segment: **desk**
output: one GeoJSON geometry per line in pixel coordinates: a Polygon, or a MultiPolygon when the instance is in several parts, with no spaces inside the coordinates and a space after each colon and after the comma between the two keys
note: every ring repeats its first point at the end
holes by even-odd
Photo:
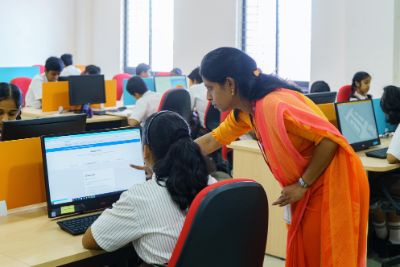
{"type": "MultiPolygon", "coordinates": [[[[283,209],[270,204],[280,196],[281,188],[277,181],[275,179],[264,161],[263,157],[256,141],[250,140],[244,140],[242,141],[237,141],[232,143],[229,147],[233,149],[233,177],[254,179],[261,184],[267,193],[269,204],[269,223],[268,228],[269,230],[267,242],[266,253],[267,254],[282,258],[285,258],[286,252],[286,243],[287,231],[286,226],[283,220],[283,209]]],[[[357,153],[361,160],[366,171],[385,172],[400,168],[400,164],[390,164],[384,159],[372,158],[365,155],[366,150],[357,153]]],[[[381,138],[381,145],[370,149],[372,150],[382,147],[388,147],[391,138],[381,138]]]]}
{"type": "Polygon", "coordinates": [[[13,266],[17,267],[21,266],[55,266],[74,262],[104,253],[104,251],[95,251],[84,249],[81,243],[82,235],[73,236],[61,230],[54,220],[49,219],[44,204],[26,209],[19,209],[11,210],[9,215],[5,217],[0,217],[0,266],[13,266]]]}

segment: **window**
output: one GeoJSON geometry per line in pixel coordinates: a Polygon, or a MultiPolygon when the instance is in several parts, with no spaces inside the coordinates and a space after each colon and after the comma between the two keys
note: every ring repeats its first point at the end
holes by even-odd
{"type": "Polygon", "coordinates": [[[174,0],[125,0],[124,23],[125,27],[124,32],[124,71],[132,73],[134,68],[140,63],[145,63],[150,65],[153,71],[168,71],[172,69],[173,65],[173,20],[174,0]]]}
{"type": "Polygon", "coordinates": [[[284,78],[297,81],[309,81],[310,77],[310,71],[311,29],[311,0],[243,0],[242,49],[255,59],[259,67],[266,73],[275,73],[284,78]]]}

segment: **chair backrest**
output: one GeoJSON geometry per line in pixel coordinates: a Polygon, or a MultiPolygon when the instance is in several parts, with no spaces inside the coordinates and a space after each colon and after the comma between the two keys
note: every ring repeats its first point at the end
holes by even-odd
{"type": "Polygon", "coordinates": [[[40,64],[36,64],[32,66],[35,66],[39,67],[40,74],[43,74],[45,71],[45,66],[40,64]]]}
{"type": "Polygon", "coordinates": [[[211,101],[208,101],[208,104],[205,113],[204,117],[205,127],[209,130],[211,131],[218,127],[220,123],[221,119],[221,112],[212,105],[211,101]]]}
{"type": "Polygon", "coordinates": [[[153,76],[172,76],[170,72],[155,72],[155,75],[153,76]]]}
{"type": "Polygon", "coordinates": [[[176,112],[182,116],[187,122],[189,122],[191,114],[191,103],[190,96],[189,92],[185,89],[173,88],[175,89],[170,89],[166,91],[163,95],[158,108],[158,111],[164,110],[168,110],[176,112]]]}
{"type": "Polygon", "coordinates": [[[218,267],[222,266],[239,267],[247,266],[254,267],[261,267],[263,263],[268,229],[268,203],[266,194],[262,186],[253,180],[245,179],[229,179],[211,185],[202,190],[195,198],[191,205],[176,245],[168,265],[170,267],[181,267],[185,266],[198,267],[218,267]]]}
{"type": "Polygon", "coordinates": [[[128,79],[132,77],[133,76],[127,73],[122,73],[120,74],[116,74],[112,79],[117,81],[117,100],[120,100],[122,96],[123,92],[123,83],[124,79],[128,79]]]}
{"type": "Polygon", "coordinates": [[[345,85],[340,88],[337,95],[337,99],[336,102],[347,102],[349,101],[352,94],[352,90],[351,85],[345,85]]]}
{"type": "Polygon", "coordinates": [[[26,94],[29,88],[30,82],[31,84],[32,79],[27,77],[19,77],[11,80],[10,83],[17,86],[21,90],[23,99],[23,104],[24,106],[25,98],[26,94]]]}

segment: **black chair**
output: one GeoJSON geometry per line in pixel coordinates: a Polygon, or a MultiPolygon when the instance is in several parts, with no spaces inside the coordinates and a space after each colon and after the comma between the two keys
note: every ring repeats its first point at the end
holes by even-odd
{"type": "Polygon", "coordinates": [[[189,92],[185,89],[176,88],[174,89],[170,89],[166,91],[163,95],[158,108],[158,111],[164,110],[168,110],[173,111],[179,114],[188,122],[189,122],[191,115],[191,103],[190,96],[189,92]]]}
{"type": "Polygon", "coordinates": [[[268,203],[266,194],[262,186],[253,180],[245,179],[229,179],[211,185],[202,190],[192,202],[176,245],[171,257],[168,267],[219,267],[223,266],[238,267],[262,267],[263,263],[266,245],[268,226],[268,203]]]}

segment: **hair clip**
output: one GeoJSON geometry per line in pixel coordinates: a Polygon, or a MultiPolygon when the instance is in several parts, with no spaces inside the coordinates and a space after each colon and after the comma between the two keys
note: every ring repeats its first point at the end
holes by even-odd
{"type": "Polygon", "coordinates": [[[256,68],[253,72],[253,74],[255,77],[259,77],[262,72],[260,68],[256,68]]]}

